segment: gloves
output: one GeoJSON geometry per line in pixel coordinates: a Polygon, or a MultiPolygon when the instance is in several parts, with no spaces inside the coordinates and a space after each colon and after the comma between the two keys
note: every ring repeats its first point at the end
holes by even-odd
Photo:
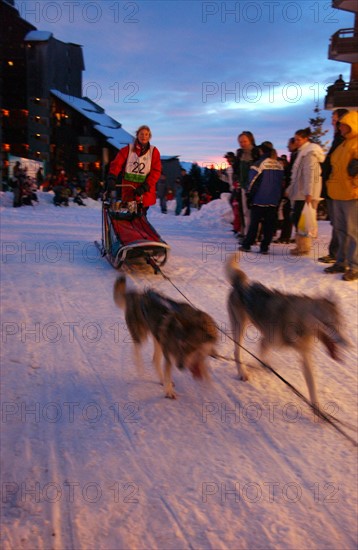
{"type": "Polygon", "coordinates": [[[136,196],[141,196],[150,189],[147,183],[143,183],[143,184],[138,186],[135,190],[134,192],[136,196]]]}

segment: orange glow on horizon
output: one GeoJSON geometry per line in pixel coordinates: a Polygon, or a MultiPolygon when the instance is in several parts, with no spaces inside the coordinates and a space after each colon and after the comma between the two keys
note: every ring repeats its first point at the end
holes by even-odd
{"type": "Polygon", "coordinates": [[[206,168],[210,169],[212,168],[216,170],[222,170],[227,168],[228,164],[225,158],[219,156],[213,158],[206,161],[203,160],[199,161],[192,161],[192,164],[198,164],[200,168],[206,168]]]}

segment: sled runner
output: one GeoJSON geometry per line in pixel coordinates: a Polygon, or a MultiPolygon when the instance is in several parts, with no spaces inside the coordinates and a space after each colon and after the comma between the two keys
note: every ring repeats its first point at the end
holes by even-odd
{"type": "MultiPolygon", "coordinates": [[[[102,203],[102,245],[96,244],[100,250],[102,255],[106,257],[110,264],[116,269],[120,269],[126,261],[140,258],[144,258],[149,265],[151,265],[156,273],[160,270],[158,269],[165,264],[170,246],[162,240],[160,236],[147,219],[141,200],[123,201],[115,196],[107,197],[105,196],[102,203]]],[[[128,185],[116,185],[117,190],[110,193],[116,195],[121,187],[135,187],[128,185]]]]}

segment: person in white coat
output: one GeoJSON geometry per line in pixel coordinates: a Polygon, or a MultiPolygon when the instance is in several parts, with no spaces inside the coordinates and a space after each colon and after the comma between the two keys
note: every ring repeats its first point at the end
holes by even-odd
{"type": "Polygon", "coordinates": [[[291,183],[285,192],[291,201],[292,215],[292,221],[296,228],[296,247],[289,252],[293,255],[304,255],[309,253],[311,245],[310,237],[302,237],[297,234],[297,226],[305,203],[310,204],[316,211],[320,200],[322,188],[321,165],[325,158],[324,152],[320,145],[310,141],[311,131],[309,127],[305,129],[299,130],[295,133],[295,141],[298,153],[294,164],[291,176],[291,183]]]}

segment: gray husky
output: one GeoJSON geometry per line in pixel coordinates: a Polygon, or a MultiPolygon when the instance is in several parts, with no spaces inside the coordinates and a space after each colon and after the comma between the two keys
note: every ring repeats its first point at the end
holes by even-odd
{"type": "Polygon", "coordinates": [[[271,290],[258,282],[251,282],[236,261],[235,255],[231,255],[226,263],[226,274],[233,287],[228,298],[228,309],[234,343],[234,352],[239,378],[243,380],[248,380],[247,369],[241,358],[241,347],[245,326],[250,322],[261,332],[261,351],[263,355],[269,346],[288,346],[298,351],[301,355],[304,375],[308,388],[311,404],[319,407],[311,358],[313,345],[319,340],[323,343],[332,358],[337,359],[337,346],[348,343],[341,333],[342,323],[337,303],[322,297],[313,298],[305,295],[287,294],[275,290],[271,290]]]}
{"type": "Polygon", "coordinates": [[[194,378],[203,379],[209,378],[206,362],[207,357],[215,353],[214,347],[218,337],[218,332],[214,320],[206,313],[197,309],[186,303],[174,301],[150,289],[142,293],[132,290],[127,290],[125,277],[120,275],[115,282],[113,291],[114,303],[125,311],[125,319],[134,344],[135,357],[137,366],[141,366],[140,346],[146,340],[148,335],[153,336],[154,346],[153,362],[160,381],[164,386],[165,396],[172,399],[176,398],[171,377],[171,368],[174,363],[181,370],[186,368],[190,370],[194,378]],[[164,373],[162,372],[161,363],[164,356],[164,373]]]}

